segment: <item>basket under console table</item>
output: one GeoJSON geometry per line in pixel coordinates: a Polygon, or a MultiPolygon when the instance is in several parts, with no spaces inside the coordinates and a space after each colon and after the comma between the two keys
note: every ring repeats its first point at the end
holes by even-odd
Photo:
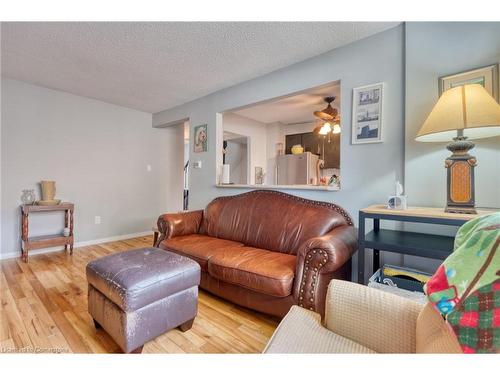
{"type": "Polygon", "coordinates": [[[58,246],[64,246],[64,250],[70,250],[70,254],[73,254],[74,238],[73,229],[74,225],[73,223],[74,203],[65,202],[57,205],[48,206],[36,205],[21,205],[21,214],[22,218],[21,227],[21,237],[22,259],[23,261],[27,262],[29,250],[58,246]],[[54,211],[63,211],[65,215],[65,227],[68,227],[70,231],[69,236],[65,236],[61,233],[53,235],[33,236],[29,237],[29,216],[31,213],[44,212],[52,212],[54,211]]]}
{"type": "Polygon", "coordinates": [[[454,242],[454,237],[450,236],[389,229],[380,229],[380,220],[421,223],[452,226],[460,226],[466,222],[479,216],[496,212],[492,210],[477,210],[477,214],[461,214],[444,212],[444,208],[412,207],[405,210],[389,209],[383,205],[373,205],[359,211],[358,240],[358,283],[364,284],[365,253],[366,249],[373,249],[373,274],[380,268],[380,251],[409,255],[442,260],[446,259],[453,250],[454,242]],[[373,219],[373,230],[365,234],[365,219],[373,219]]]}

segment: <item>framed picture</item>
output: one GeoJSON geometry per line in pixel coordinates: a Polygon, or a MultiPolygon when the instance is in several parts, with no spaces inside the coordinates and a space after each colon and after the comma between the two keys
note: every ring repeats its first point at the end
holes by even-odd
{"type": "Polygon", "coordinates": [[[353,89],[352,135],[352,144],[377,143],[382,141],[383,89],[385,84],[381,83],[378,83],[370,85],[356,88],[353,89]]]}
{"type": "Polygon", "coordinates": [[[194,152],[198,153],[202,152],[206,152],[208,150],[207,143],[207,124],[203,124],[205,125],[199,125],[194,127],[194,152]]]}
{"type": "Polygon", "coordinates": [[[498,101],[499,100],[498,87],[499,83],[498,78],[498,64],[495,64],[488,66],[454,74],[442,77],[439,78],[439,96],[445,91],[451,88],[468,84],[473,84],[477,83],[482,85],[488,92],[491,95],[498,101]]]}

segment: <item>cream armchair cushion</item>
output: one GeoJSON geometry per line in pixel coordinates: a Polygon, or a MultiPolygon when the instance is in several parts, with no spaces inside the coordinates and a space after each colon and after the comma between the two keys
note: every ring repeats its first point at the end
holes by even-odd
{"type": "Polygon", "coordinates": [[[429,304],[425,306],[408,299],[358,284],[339,280],[332,280],[328,289],[324,325],[317,314],[294,305],[280,324],[264,351],[266,353],[429,353],[461,353],[458,343],[442,318],[429,304]]]}
{"type": "Polygon", "coordinates": [[[414,353],[416,349],[416,340],[415,329],[419,313],[423,306],[414,301],[392,294],[350,282],[330,283],[326,301],[325,327],[337,334],[359,343],[379,353],[414,353]]]}
{"type": "Polygon", "coordinates": [[[334,333],[322,326],[321,321],[321,316],[315,312],[307,310],[297,306],[292,306],[289,312],[280,324],[277,330],[267,345],[265,352],[268,353],[374,353],[373,351],[355,342],[334,333]]]}

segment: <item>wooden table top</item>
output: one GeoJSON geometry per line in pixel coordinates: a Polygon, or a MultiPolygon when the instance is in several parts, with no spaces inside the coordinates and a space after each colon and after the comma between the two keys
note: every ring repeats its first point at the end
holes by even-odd
{"type": "Polygon", "coordinates": [[[385,205],[374,205],[361,209],[362,212],[372,214],[383,214],[399,216],[425,217],[432,218],[463,220],[469,220],[481,216],[497,212],[500,212],[500,209],[477,209],[477,214],[471,214],[449,213],[444,211],[444,208],[440,207],[409,207],[405,210],[395,209],[390,209],[385,205]]]}
{"type": "Polygon", "coordinates": [[[61,204],[48,206],[39,205],[33,204],[35,205],[27,205],[25,204],[21,205],[23,212],[43,212],[52,211],[73,210],[74,208],[74,204],[69,202],[62,202],[61,204]]]}

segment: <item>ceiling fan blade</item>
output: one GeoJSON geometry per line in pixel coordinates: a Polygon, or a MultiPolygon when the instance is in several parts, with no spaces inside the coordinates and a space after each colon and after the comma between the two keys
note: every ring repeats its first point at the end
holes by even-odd
{"type": "Polygon", "coordinates": [[[299,122],[288,123],[285,125],[298,125],[307,124],[311,124],[315,123],[315,120],[311,120],[307,121],[303,121],[299,122]]]}

